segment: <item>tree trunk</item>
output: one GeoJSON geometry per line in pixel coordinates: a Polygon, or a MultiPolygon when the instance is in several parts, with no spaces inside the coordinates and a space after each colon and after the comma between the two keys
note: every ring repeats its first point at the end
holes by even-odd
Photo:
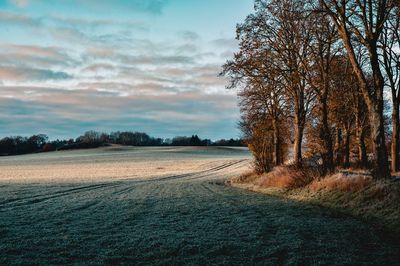
{"type": "Polygon", "coordinates": [[[340,34],[349,57],[354,72],[357,77],[364,99],[367,105],[370,119],[371,135],[373,142],[373,174],[375,178],[385,178],[390,176],[389,165],[387,159],[387,151],[385,143],[383,112],[383,92],[384,82],[382,74],[380,70],[379,61],[376,48],[376,43],[372,42],[367,44],[373,75],[374,83],[374,93],[372,93],[361,66],[357,59],[353,46],[350,39],[350,34],[346,27],[341,27],[337,23],[340,34]]]}
{"type": "Polygon", "coordinates": [[[390,172],[389,168],[386,144],[385,140],[384,117],[383,115],[384,107],[383,91],[384,87],[384,79],[380,69],[380,65],[377,53],[376,45],[377,44],[373,43],[368,46],[369,50],[371,66],[373,71],[373,77],[375,89],[375,100],[372,107],[370,103],[368,108],[373,107],[373,112],[370,113],[370,118],[372,129],[372,136],[374,147],[374,166],[373,173],[376,178],[385,178],[390,177],[390,172]]]}
{"type": "Polygon", "coordinates": [[[341,128],[337,128],[336,136],[335,151],[335,159],[336,165],[341,165],[342,163],[342,133],[341,128]]]}
{"type": "Polygon", "coordinates": [[[282,163],[281,160],[281,144],[279,128],[279,123],[277,119],[275,117],[272,122],[273,122],[273,126],[274,144],[274,162],[276,166],[280,165],[282,163]]]}
{"type": "Polygon", "coordinates": [[[367,166],[368,160],[366,147],[365,142],[365,134],[366,134],[364,126],[361,121],[360,116],[360,114],[358,114],[356,118],[356,132],[358,147],[358,155],[359,163],[361,168],[366,168],[367,166]]]}
{"type": "Polygon", "coordinates": [[[344,167],[347,168],[350,166],[350,140],[351,134],[350,129],[346,129],[345,132],[345,139],[344,156],[344,167]]]}
{"type": "Polygon", "coordinates": [[[391,155],[391,169],[394,173],[395,172],[399,171],[399,104],[397,99],[396,98],[396,94],[394,99],[392,95],[392,99],[393,107],[392,114],[392,134],[391,155]]]}
{"type": "Polygon", "coordinates": [[[298,116],[300,115],[296,115],[295,118],[295,132],[294,151],[294,158],[295,162],[297,165],[301,165],[302,161],[302,143],[304,128],[303,124],[305,124],[300,120],[303,120],[299,117],[298,116]]]}
{"type": "Polygon", "coordinates": [[[304,95],[297,95],[297,99],[295,99],[295,127],[294,154],[294,160],[296,165],[301,165],[302,163],[302,141],[304,132],[305,120],[304,99],[304,95]]]}
{"type": "Polygon", "coordinates": [[[368,159],[366,146],[365,141],[365,132],[363,129],[360,135],[359,142],[359,156],[360,164],[361,168],[367,168],[368,166],[368,159]]]}
{"type": "Polygon", "coordinates": [[[373,143],[373,175],[377,178],[385,178],[390,177],[389,165],[388,162],[384,131],[383,106],[383,100],[382,103],[378,104],[373,108],[369,112],[370,116],[371,134],[372,139],[373,143]]]}
{"type": "Polygon", "coordinates": [[[321,105],[322,103],[321,110],[321,117],[322,125],[320,135],[320,137],[323,142],[323,150],[324,150],[322,155],[323,165],[323,175],[326,175],[328,173],[333,173],[334,171],[334,163],[333,146],[331,132],[328,119],[328,111],[327,100],[322,99],[321,105]]]}

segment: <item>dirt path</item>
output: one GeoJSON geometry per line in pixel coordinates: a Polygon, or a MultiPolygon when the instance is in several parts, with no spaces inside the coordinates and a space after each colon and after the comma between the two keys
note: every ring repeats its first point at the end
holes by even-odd
{"type": "Polygon", "coordinates": [[[270,264],[274,265],[349,264],[395,265],[399,263],[399,247],[382,239],[371,227],[354,219],[342,216],[320,208],[282,200],[223,186],[220,182],[227,177],[226,173],[232,174],[239,171],[248,164],[247,158],[230,156],[214,164],[205,163],[202,169],[188,173],[142,179],[120,179],[112,181],[81,183],[0,183],[0,265],[17,264],[133,264],[191,264],[270,264]]]}

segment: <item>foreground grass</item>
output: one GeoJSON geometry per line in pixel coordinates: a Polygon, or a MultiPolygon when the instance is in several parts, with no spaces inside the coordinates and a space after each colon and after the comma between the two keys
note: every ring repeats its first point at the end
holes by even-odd
{"type": "Polygon", "coordinates": [[[258,175],[250,172],[238,177],[231,179],[228,183],[233,186],[267,194],[281,197],[306,203],[315,204],[337,210],[361,219],[385,231],[389,231],[397,236],[400,235],[400,182],[395,180],[374,180],[369,176],[362,173],[347,174],[339,173],[319,179],[312,169],[299,169],[289,166],[275,168],[272,172],[262,175],[258,175]]]}
{"type": "Polygon", "coordinates": [[[125,147],[82,151],[72,151],[5,158],[0,159],[0,172],[7,167],[15,168],[11,181],[0,181],[0,265],[220,265],[397,265],[400,260],[399,245],[385,239],[369,225],[347,215],[301,202],[251,193],[245,190],[222,186],[220,183],[249,169],[250,154],[246,150],[210,148],[159,148],[125,147]],[[114,176],[108,179],[94,176],[93,171],[102,171],[102,164],[109,166],[114,176]],[[48,175],[41,179],[36,179],[55,164],[65,167],[54,173],[53,179],[48,175]],[[68,172],[67,166],[82,169],[81,175],[76,178],[74,172],[68,172]],[[30,167],[39,167],[44,170],[28,171],[30,167]],[[122,170],[121,165],[130,167],[122,170]]]}

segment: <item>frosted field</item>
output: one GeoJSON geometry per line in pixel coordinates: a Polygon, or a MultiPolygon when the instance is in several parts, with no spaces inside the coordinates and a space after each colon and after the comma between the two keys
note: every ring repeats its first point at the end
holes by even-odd
{"type": "Polygon", "coordinates": [[[109,147],[94,150],[70,151],[10,157],[0,157],[0,265],[37,264],[55,265],[66,264],[82,265],[149,264],[269,264],[273,265],[292,264],[376,264],[396,265],[400,260],[399,246],[362,222],[321,208],[283,200],[223,186],[223,181],[249,168],[250,156],[244,148],[193,148],[189,147],[143,148],[109,147]]]}
{"type": "Polygon", "coordinates": [[[111,181],[141,178],[161,177],[180,174],[187,174],[211,169],[215,167],[226,167],[225,175],[235,174],[247,168],[249,156],[247,151],[243,148],[214,148],[198,147],[194,148],[180,147],[145,147],[139,148],[115,146],[104,148],[87,150],[67,151],[19,156],[0,157],[0,182],[23,183],[39,182],[43,183],[54,182],[88,182],[111,181]]]}

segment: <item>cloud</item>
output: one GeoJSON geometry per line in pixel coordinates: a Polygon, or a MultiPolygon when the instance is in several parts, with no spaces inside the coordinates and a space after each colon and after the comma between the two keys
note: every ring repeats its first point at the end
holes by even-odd
{"type": "MultiPolygon", "coordinates": [[[[106,10],[116,6],[122,8],[129,8],[133,10],[158,15],[162,14],[163,11],[169,1],[167,0],[116,0],[112,1],[106,0],[59,0],[56,2],[63,3],[67,3],[81,6],[84,5],[91,7],[95,7],[106,10]]],[[[13,4],[19,8],[25,8],[32,4],[32,2],[43,2],[40,0],[8,0],[13,4]]]]}
{"type": "Polygon", "coordinates": [[[0,11],[0,27],[8,28],[9,26],[20,27],[20,29],[29,30],[34,33],[46,36],[47,35],[59,40],[63,40],[80,44],[95,44],[101,42],[115,43],[117,41],[121,41],[130,42],[129,34],[135,31],[146,32],[150,30],[150,26],[148,24],[141,21],[126,20],[94,19],[69,18],[58,16],[52,16],[38,17],[23,15],[5,11],[0,11]]]}
{"type": "Polygon", "coordinates": [[[193,54],[197,52],[198,52],[198,47],[196,45],[190,44],[183,44],[185,45],[181,45],[176,48],[177,53],[180,54],[189,54],[187,53],[193,54]]]}
{"type": "Polygon", "coordinates": [[[4,125],[0,130],[0,135],[8,134],[31,134],[41,132],[48,133],[51,137],[58,136],[63,136],[67,137],[76,136],[86,130],[92,129],[105,131],[118,130],[143,130],[153,135],[170,137],[180,134],[190,135],[195,133],[214,138],[226,137],[223,130],[229,128],[230,131],[238,116],[236,108],[236,99],[235,95],[217,94],[208,94],[198,91],[175,94],[148,95],[144,94],[123,97],[113,93],[100,93],[94,90],[69,90],[49,87],[11,86],[2,87],[2,95],[13,94],[15,98],[0,97],[0,119],[4,125]]]}
{"type": "MultiPolygon", "coordinates": [[[[162,13],[167,5],[168,1],[120,0],[111,1],[87,0],[60,0],[61,5],[72,2],[81,8],[93,7],[94,16],[89,17],[51,15],[47,16],[31,15],[40,13],[16,11],[16,13],[0,11],[0,27],[14,34],[9,37],[5,34],[0,44],[0,77],[1,83],[0,106],[0,135],[46,133],[55,137],[73,137],[89,129],[109,131],[114,130],[141,130],[157,136],[166,136],[200,134],[204,137],[219,138],[236,136],[235,124],[239,116],[236,95],[224,89],[224,80],[218,76],[223,59],[221,53],[232,50],[236,43],[234,39],[216,39],[212,41],[205,39],[196,32],[184,30],[169,30],[154,37],[160,30],[135,18],[155,17],[146,15],[128,17],[120,16],[116,19],[103,15],[102,11],[108,11],[112,7],[158,15],[162,13]]],[[[31,0],[29,8],[46,1],[31,0]]]]}
{"type": "Polygon", "coordinates": [[[3,25],[3,26],[7,24],[24,26],[35,27],[39,26],[41,23],[41,19],[39,18],[33,18],[28,16],[16,14],[10,12],[0,11],[0,21],[3,25]]]}
{"type": "Polygon", "coordinates": [[[45,69],[39,69],[22,67],[8,66],[0,66],[0,79],[4,81],[15,81],[19,82],[22,81],[34,81],[57,80],[62,80],[71,79],[72,76],[64,72],[58,71],[58,72],[45,69]]]}
{"type": "Polygon", "coordinates": [[[200,37],[196,32],[190,31],[180,31],[178,35],[182,38],[187,41],[196,41],[200,39],[200,37]]]}
{"type": "Polygon", "coordinates": [[[30,3],[30,0],[11,0],[12,3],[18,7],[21,8],[27,7],[30,3]]]}
{"type": "MultiPolygon", "coordinates": [[[[86,5],[88,7],[99,10],[122,9],[126,10],[127,9],[134,11],[152,14],[155,15],[161,15],[163,12],[169,1],[170,0],[115,0],[111,1],[107,0],[72,0],[76,4],[82,6],[86,5]]],[[[71,0],[59,0],[67,3],[67,1],[71,2],[71,0]]]]}
{"type": "Polygon", "coordinates": [[[143,10],[155,14],[162,14],[162,12],[168,2],[167,0],[147,0],[149,1],[136,0],[131,2],[133,3],[137,2],[136,3],[139,7],[143,7],[143,10]]]}
{"type": "Polygon", "coordinates": [[[123,56],[119,58],[121,61],[125,63],[137,65],[137,64],[144,65],[166,65],[187,64],[192,64],[196,61],[195,60],[194,58],[189,56],[173,55],[158,55],[154,54],[156,55],[149,55],[127,56],[123,56]]]}
{"type": "Polygon", "coordinates": [[[49,16],[45,18],[50,22],[54,23],[59,26],[63,26],[79,28],[87,30],[101,30],[103,31],[108,28],[116,27],[125,28],[131,30],[136,30],[149,31],[150,25],[142,21],[136,21],[128,20],[130,21],[125,21],[114,19],[113,20],[109,19],[94,19],[74,18],[59,16],[49,16]]]}
{"type": "Polygon", "coordinates": [[[69,55],[69,51],[67,49],[59,47],[45,47],[30,45],[1,44],[0,44],[0,65],[15,65],[25,66],[46,68],[50,67],[59,66],[63,67],[77,65],[79,60],[69,55]]]}
{"type": "Polygon", "coordinates": [[[213,45],[220,48],[222,47],[225,49],[229,48],[234,50],[238,48],[238,41],[234,38],[217,38],[219,39],[212,40],[211,43],[213,45]]]}

